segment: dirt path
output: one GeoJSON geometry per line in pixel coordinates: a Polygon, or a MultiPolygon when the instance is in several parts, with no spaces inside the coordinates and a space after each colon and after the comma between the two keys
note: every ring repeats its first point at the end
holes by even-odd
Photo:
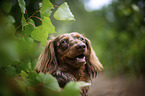
{"type": "Polygon", "coordinates": [[[99,74],[98,77],[93,80],[93,83],[89,91],[89,96],[145,96],[145,81],[142,79],[135,80],[133,79],[126,78],[122,76],[117,77],[113,78],[109,77],[111,78],[108,77],[104,74],[99,74]]]}

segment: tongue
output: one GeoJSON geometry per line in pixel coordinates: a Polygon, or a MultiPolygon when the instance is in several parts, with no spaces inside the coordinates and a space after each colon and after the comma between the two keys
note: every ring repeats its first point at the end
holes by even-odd
{"type": "Polygon", "coordinates": [[[80,57],[76,58],[78,62],[85,62],[85,57],[79,58],[80,57]]]}

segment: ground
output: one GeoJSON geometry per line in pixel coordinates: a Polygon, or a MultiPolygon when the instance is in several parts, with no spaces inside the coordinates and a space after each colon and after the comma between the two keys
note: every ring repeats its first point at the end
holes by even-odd
{"type": "Polygon", "coordinates": [[[138,78],[135,79],[135,78],[127,76],[119,76],[111,77],[105,74],[106,73],[100,73],[102,74],[98,74],[97,78],[93,79],[93,82],[91,87],[90,88],[89,92],[89,96],[145,96],[145,82],[143,78],[142,77],[138,78]]]}

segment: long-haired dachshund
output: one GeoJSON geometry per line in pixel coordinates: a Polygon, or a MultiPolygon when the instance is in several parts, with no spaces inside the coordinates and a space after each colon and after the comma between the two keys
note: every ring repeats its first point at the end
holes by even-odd
{"type": "MultiPolygon", "coordinates": [[[[95,53],[92,48],[89,40],[81,35],[81,34],[74,32],[73,33],[60,35],[56,37],[52,40],[49,40],[44,50],[40,56],[36,68],[38,72],[42,72],[45,73],[49,72],[51,74],[56,78],[58,82],[60,87],[62,88],[70,81],[83,81],[88,82],[92,80],[92,78],[96,76],[98,70],[102,70],[103,68],[102,64],[99,61],[95,54],[95,53]]],[[[82,96],[87,96],[88,90],[88,88],[84,87],[86,88],[82,88],[81,91],[82,96]]]]}

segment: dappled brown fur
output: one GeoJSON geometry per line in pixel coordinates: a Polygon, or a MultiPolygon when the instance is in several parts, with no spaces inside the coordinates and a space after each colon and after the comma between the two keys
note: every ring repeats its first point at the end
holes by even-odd
{"type": "MultiPolygon", "coordinates": [[[[54,76],[58,81],[60,87],[62,88],[70,81],[81,81],[90,82],[94,76],[95,77],[97,75],[97,71],[100,70],[100,72],[103,68],[102,64],[99,61],[95,54],[95,53],[92,48],[89,40],[80,34],[75,32],[72,32],[74,33],[60,35],[56,37],[53,40],[49,40],[44,50],[40,56],[36,68],[38,72],[44,72],[44,73],[48,72],[54,76]]],[[[82,96],[87,96],[87,92],[88,88],[82,88],[81,92],[82,94],[82,96]]]]}

